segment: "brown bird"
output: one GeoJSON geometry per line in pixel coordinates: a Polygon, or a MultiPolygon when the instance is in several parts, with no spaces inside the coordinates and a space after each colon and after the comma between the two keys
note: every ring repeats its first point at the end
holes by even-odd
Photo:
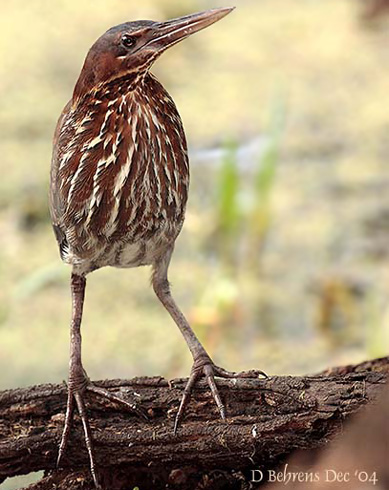
{"type": "Polygon", "coordinates": [[[193,356],[193,367],[178,410],[174,427],[176,431],[196,381],[204,375],[221,415],[225,419],[225,410],[216,386],[215,377],[256,377],[262,372],[254,371],[238,373],[229,372],[215,365],[199,341],[171,295],[168,279],[168,269],[175,241],[183,225],[189,182],[189,169],[186,139],[181,120],[172,98],[149,70],[154,61],[168,48],[226,16],[233,8],[219,8],[163,22],[145,21],[129,22],[113,27],[100,37],[90,49],[70,100],[60,116],[55,133],[51,173],[50,202],[51,217],[62,260],[72,266],[71,289],[73,306],[72,315],[67,409],[58,458],[61,462],[70,434],[73,412],[76,405],[81,418],[94,482],[98,487],[93,446],[84,402],[86,390],[119,402],[140,413],[135,406],[91,383],[82,365],[80,330],[87,274],[104,266],[125,268],[152,265],[152,285],[157,296],[177,324],[193,356]]]}

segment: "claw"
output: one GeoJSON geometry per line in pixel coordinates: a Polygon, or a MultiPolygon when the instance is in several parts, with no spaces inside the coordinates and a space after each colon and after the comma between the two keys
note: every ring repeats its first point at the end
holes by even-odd
{"type": "Polygon", "coordinates": [[[226,378],[251,378],[255,379],[261,376],[268,378],[268,377],[262,370],[254,370],[238,372],[234,372],[228,371],[223,368],[216,366],[210,361],[200,366],[197,365],[195,360],[192,370],[185,388],[175,420],[174,425],[173,434],[176,435],[182,419],[186,407],[190,399],[194,387],[196,383],[201,376],[205,376],[215,402],[220,413],[221,419],[226,420],[226,414],[225,407],[221,399],[215,380],[215,376],[226,378]]]}
{"type": "Polygon", "coordinates": [[[192,370],[191,374],[186,385],[175,420],[173,432],[174,436],[176,435],[182,417],[185,409],[189,401],[191,394],[193,388],[197,380],[201,374],[193,370],[192,370]]]}
{"type": "Polygon", "coordinates": [[[126,407],[131,411],[148,422],[149,418],[146,413],[135,404],[134,403],[130,403],[116,395],[105,389],[94,385],[90,384],[85,388],[89,391],[105,398],[113,402],[118,403],[126,407]]]}
{"type": "Polygon", "coordinates": [[[66,449],[69,438],[72,423],[72,419],[74,410],[74,398],[72,394],[68,391],[67,407],[66,411],[64,428],[63,431],[60,445],[56,464],[58,468],[59,467],[66,449]]]}
{"type": "Polygon", "coordinates": [[[90,468],[94,483],[97,489],[101,488],[97,478],[96,469],[94,450],[92,442],[91,432],[84,401],[82,396],[78,391],[74,395],[79,413],[81,418],[84,431],[85,441],[88,453],[90,464],[90,468]]]}
{"type": "Polygon", "coordinates": [[[235,372],[228,371],[223,368],[216,366],[214,366],[214,371],[217,376],[225,378],[250,378],[254,379],[259,377],[260,376],[264,376],[262,377],[267,378],[269,377],[264,371],[260,370],[253,370],[238,372],[239,373],[235,372]]]}
{"type": "Polygon", "coordinates": [[[95,459],[90,427],[87,415],[82,391],[74,391],[69,390],[68,393],[67,407],[65,419],[65,423],[62,436],[57,461],[57,467],[60,466],[68,444],[73,420],[74,406],[76,404],[82,423],[84,432],[85,441],[89,458],[91,472],[96,489],[101,489],[97,476],[95,459]]]}
{"type": "Polygon", "coordinates": [[[225,407],[223,403],[222,402],[218,389],[214,378],[214,369],[209,365],[208,365],[204,367],[204,371],[207,382],[211,390],[212,395],[219,410],[221,418],[224,420],[226,418],[225,411],[225,407]]]}
{"type": "Polygon", "coordinates": [[[66,411],[65,422],[57,459],[57,467],[60,466],[68,444],[73,420],[74,409],[76,404],[82,423],[86,447],[88,453],[90,469],[96,489],[101,490],[101,486],[98,479],[97,475],[95,457],[91,431],[85,405],[84,398],[85,390],[92,392],[109,400],[123,405],[145,420],[148,420],[147,415],[135,405],[126,401],[114,394],[103,388],[98,387],[88,382],[88,384],[81,389],[68,389],[67,409],[66,411]]]}

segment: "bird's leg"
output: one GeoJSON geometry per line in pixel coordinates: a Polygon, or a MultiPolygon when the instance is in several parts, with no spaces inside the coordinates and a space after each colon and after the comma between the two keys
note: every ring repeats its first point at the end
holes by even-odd
{"type": "Polygon", "coordinates": [[[170,314],[182,333],[193,357],[193,365],[176,417],[174,427],[174,433],[176,433],[186,407],[188,403],[194,386],[200,377],[205,376],[215,402],[219,410],[222,419],[226,419],[225,408],[220,396],[215,380],[215,376],[226,378],[256,378],[261,375],[267,377],[263,371],[255,370],[240,372],[231,372],[215,365],[206,351],[196,336],[183,314],[178,307],[171,294],[168,279],[168,269],[172,252],[172,249],[163,259],[154,265],[152,282],[155,293],[161,302],[170,314]]]}
{"type": "Polygon", "coordinates": [[[132,411],[141,416],[147,418],[135,405],[130,403],[115,395],[107,390],[93,385],[90,381],[82,365],[81,354],[81,324],[86,282],[85,277],[73,273],[71,277],[72,309],[70,352],[67,407],[66,411],[65,422],[58,454],[57,466],[59,466],[64,455],[69,439],[72,424],[74,408],[77,407],[83,426],[85,441],[88,453],[90,464],[90,468],[96,488],[101,488],[97,479],[95,459],[90,427],[89,424],[84,401],[85,391],[90,391],[109,400],[123,404],[132,411]]]}
{"type": "Polygon", "coordinates": [[[92,475],[96,488],[100,488],[96,473],[95,461],[90,429],[83,397],[89,380],[83,368],[81,358],[81,324],[86,282],[85,277],[80,275],[72,274],[71,279],[72,307],[71,333],[68,390],[67,408],[64,427],[57,460],[57,466],[59,466],[65,452],[69,439],[73,417],[74,407],[76,405],[82,421],[87,449],[90,462],[90,467],[92,475]]]}

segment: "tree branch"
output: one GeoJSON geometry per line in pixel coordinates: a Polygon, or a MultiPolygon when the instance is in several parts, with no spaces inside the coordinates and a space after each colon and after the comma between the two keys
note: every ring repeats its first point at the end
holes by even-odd
{"type": "MultiPolygon", "coordinates": [[[[273,377],[263,380],[217,380],[229,417],[227,423],[221,422],[205,382],[200,383],[191,401],[184,421],[175,438],[172,432],[174,418],[186,380],[175,380],[169,383],[163,378],[137,378],[130,380],[112,380],[97,383],[130,401],[135,401],[148,412],[149,421],[140,420],[120,406],[108,405],[90,394],[88,408],[99,470],[107,488],[128,489],[147,481],[146,488],[166,488],[166,482],[170,482],[173,488],[196,488],[194,483],[206,475],[224,475],[225,480],[238,479],[250,468],[268,468],[277,464],[296,448],[316,448],[325,444],[342,429],[344,420],[369,401],[375,399],[389,372],[389,357],[350,366],[336,368],[314,376],[298,377],[273,377]]],[[[63,424],[66,401],[66,385],[41,385],[33,387],[0,392],[0,482],[8,477],[40,470],[54,470],[40,482],[30,487],[35,490],[58,489],[93,489],[89,482],[88,461],[80,421],[76,418],[62,470],[55,470],[55,462],[63,424]]]]}

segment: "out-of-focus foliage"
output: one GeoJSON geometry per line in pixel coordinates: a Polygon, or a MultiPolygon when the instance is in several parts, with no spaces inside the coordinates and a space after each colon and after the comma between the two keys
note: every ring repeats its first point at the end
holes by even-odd
{"type": "Polygon", "coordinates": [[[234,142],[228,142],[225,149],[225,154],[221,163],[221,169],[217,184],[218,186],[218,192],[216,196],[217,200],[215,206],[217,213],[215,221],[215,225],[220,236],[219,240],[224,243],[231,235],[235,238],[239,223],[242,218],[241,211],[239,208],[239,195],[238,197],[239,188],[240,174],[236,158],[237,144],[234,142]]]}

